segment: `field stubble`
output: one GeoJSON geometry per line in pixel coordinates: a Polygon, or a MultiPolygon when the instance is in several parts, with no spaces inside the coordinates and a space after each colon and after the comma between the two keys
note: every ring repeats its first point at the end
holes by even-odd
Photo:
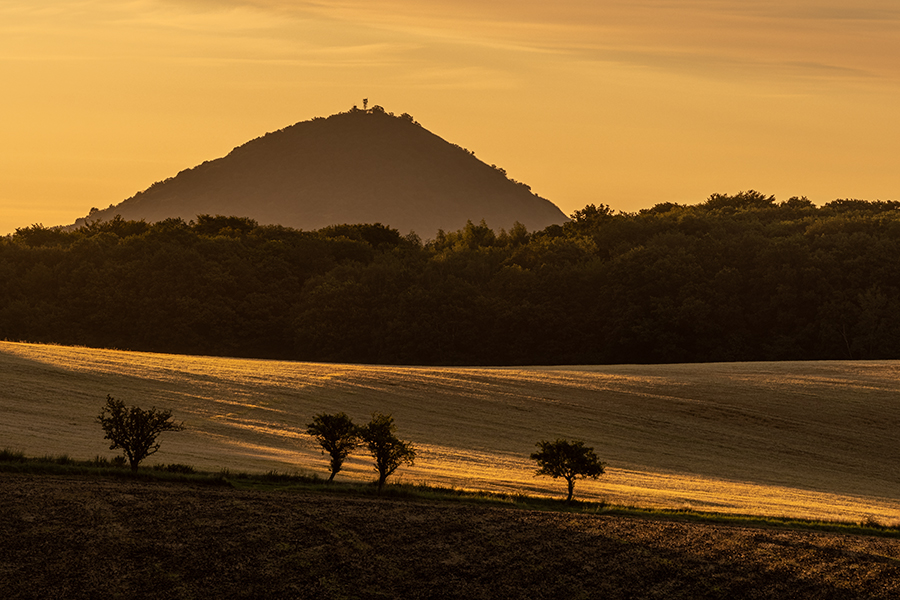
{"type": "MultiPolygon", "coordinates": [[[[895,437],[900,428],[900,361],[498,368],[454,368],[341,365],[168,355],[0,342],[0,411],[0,445],[33,455],[66,454],[76,457],[111,456],[95,418],[107,394],[142,407],[169,408],[189,429],[162,437],[163,447],[150,462],[183,463],[206,469],[327,473],[327,459],[303,432],[313,413],[343,411],[362,423],[375,411],[394,414],[400,437],[412,441],[420,451],[415,467],[400,469],[393,479],[465,488],[547,495],[563,494],[564,483],[533,477],[534,465],[528,458],[538,439],[582,438],[609,466],[599,481],[579,481],[576,496],[621,504],[852,521],[873,518],[884,523],[900,523],[900,450],[895,437]]],[[[350,458],[338,478],[362,481],[373,478],[371,463],[361,451],[350,458]]]]}

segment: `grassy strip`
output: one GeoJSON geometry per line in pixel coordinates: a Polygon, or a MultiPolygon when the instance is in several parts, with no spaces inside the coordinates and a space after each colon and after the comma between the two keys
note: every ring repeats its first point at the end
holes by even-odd
{"type": "Polygon", "coordinates": [[[165,465],[158,465],[133,471],[121,461],[113,460],[98,456],[91,460],[76,460],[67,455],[34,457],[26,457],[23,453],[5,449],[0,452],[0,472],[7,472],[27,474],[56,475],[100,476],[147,481],[169,481],[215,485],[230,485],[224,473],[211,473],[197,472],[190,466],[177,464],[165,465]]]}
{"type": "Polygon", "coordinates": [[[36,457],[26,457],[23,453],[5,449],[0,452],[0,472],[55,475],[80,475],[113,477],[145,481],[163,481],[226,486],[246,490],[296,492],[300,491],[423,501],[470,503],[517,509],[615,516],[683,522],[729,525],[733,526],[835,533],[900,538],[900,527],[882,525],[872,518],[860,523],[842,521],[828,521],[695,511],[691,509],[655,509],[576,500],[568,504],[563,500],[497,492],[475,491],[421,484],[387,484],[379,494],[374,484],[329,482],[315,475],[284,474],[273,471],[262,473],[232,472],[226,469],[216,473],[195,471],[192,467],[180,464],[156,465],[132,471],[123,461],[97,457],[91,460],[74,460],[67,455],[36,457]]]}
{"type": "MultiPolygon", "coordinates": [[[[573,500],[570,504],[561,499],[546,498],[517,494],[462,490],[425,484],[395,484],[384,487],[379,497],[446,502],[461,502],[529,510],[615,516],[672,521],[727,525],[746,527],[826,532],[900,538],[900,527],[882,525],[873,519],[858,523],[846,521],[825,521],[821,520],[696,511],[692,509],[664,509],[614,505],[600,502],[573,500]]],[[[331,483],[319,480],[315,483],[284,487],[280,489],[292,489],[316,490],[357,495],[379,495],[373,484],[331,483]]]]}

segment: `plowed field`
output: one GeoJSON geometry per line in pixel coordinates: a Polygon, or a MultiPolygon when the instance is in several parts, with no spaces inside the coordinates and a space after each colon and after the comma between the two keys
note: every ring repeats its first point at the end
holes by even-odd
{"type": "Polygon", "coordinates": [[[550,513],[469,505],[279,492],[257,492],[157,483],[0,474],[0,597],[10,599],[203,598],[317,598],[604,599],[649,598],[672,599],[737,598],[847,599],[900,597],[900,540],[724,526],[690,524],[597,515],[550,513]]]}

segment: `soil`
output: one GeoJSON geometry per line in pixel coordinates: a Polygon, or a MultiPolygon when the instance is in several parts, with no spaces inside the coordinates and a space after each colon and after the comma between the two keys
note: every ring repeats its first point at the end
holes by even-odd
{"type": "Polygon", "coordinates": [[[99,478],[0,474],[0,598],[532,598],[900,598],[900,539],[701,524],[598,515],[539,512],[491,506],[308,493],[248,491],[171,483],[122,481],[99,478]]]}

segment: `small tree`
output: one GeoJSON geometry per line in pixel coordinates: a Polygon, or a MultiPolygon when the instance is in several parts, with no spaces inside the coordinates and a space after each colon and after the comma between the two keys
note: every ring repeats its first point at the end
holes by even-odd
{"type": "Polygon", "coordinates": [[[332,481],[342,466],[344,461],[351,451],[359,445],[359,429],[344,412],[334,414],[317,414],[307,426],[307,434],[315,437],[323,449],[323,454],[327,451],[331,458],[331,472],[328,482],[332,481]]]}
{"type": "Polygon", "coordinates": [[[416,456],[416,451],[411,444],[398,439],[395,434],[396,427],[391,416],[373,412],[372,420],[360,430],[360,435],[375,460],[375,469],[379,472],[378,491],[380,492],[387,478],[403,463],[412,465],[416,456]]]}
{"type": "Polygon", "coordinates": [[[160,446],[156,439],[163,431],[180,431],[184,429],[183,423],[176,423],[171,420],[172,415],[170,410],[158,410],[154,408],[145,411],[136,406],[129,408],[120,400],[116,400],[107,394],[106,404],[97,418],[105,433],[104,439],[110,439],[110,450],[121,448],[129,462],[132,470],[137,470],[139,464],[144,458],[157,452],[160,446]]]}
{"type": "Polygon", "coordinates": [[[603,464],[598,458],[591,447],[585,447],[583,441],[576,441],[570,442],[564,439],[558,439],[554,442],[542,441],[537,443],[538,451],[531,454],[531,459],[537,461],[539,468],[535,475],[546,475],[555,478],[564,477],[568,484],[568,490],[567,503],[572,500],[575,482],[577,477],[597,479],[604,471],[603,464]]]}

